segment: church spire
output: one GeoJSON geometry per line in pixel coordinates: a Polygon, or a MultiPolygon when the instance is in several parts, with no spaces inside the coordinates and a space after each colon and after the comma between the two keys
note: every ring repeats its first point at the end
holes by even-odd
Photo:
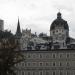
{"type": "Polygon", "coordinates": [[[18,17],[18,22],[17,26],[16,35],[20,35],[21,33],[20,24],[19,19],[18,17]]]}

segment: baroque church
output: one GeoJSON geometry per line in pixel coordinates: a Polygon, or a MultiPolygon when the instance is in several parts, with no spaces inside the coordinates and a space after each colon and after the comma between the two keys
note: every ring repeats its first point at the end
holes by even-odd
{"type": "Polygon", "coordinates": [[[50,37],[52,37],[53,45],[53,47],[59,49],[63,49],[74,48],[75,44],[75,39],[71,38],[69,35],[69,27],[67,21],[66,22],[63,18],[62,20],[62,15],[59,11],[57,14],[57,19],[55,19],[52,23],[50,27],[50,37]]]}

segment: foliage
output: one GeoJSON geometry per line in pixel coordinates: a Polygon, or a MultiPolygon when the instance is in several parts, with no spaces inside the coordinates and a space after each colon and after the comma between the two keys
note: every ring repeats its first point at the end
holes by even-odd
{"type": "Polygon", "coordinates": [[[18,63],[23,60],[23,55],[22,55],[20,50],[15,48],[19,48],[17,43],[16,43],[14,35],[9,32],[1,32],[4,34],[0,35],[3,37],[1,38],[0,39],[0,75],[15,75],[14,70],[14,66],[17,62],[18,63]]]}

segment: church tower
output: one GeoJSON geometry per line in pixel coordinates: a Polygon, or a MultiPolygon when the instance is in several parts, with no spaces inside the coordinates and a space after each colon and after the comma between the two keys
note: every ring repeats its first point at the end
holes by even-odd
{"type": "Polygon", "coordinates": [[[20,25],[19,19],[18,17],[18,21],[16,33],[17,36],[21,36],[21,32],[20,25]]]}
{"type": "Polygon", "coordinates": [[[17,28],[15,36],[16,42],[18,45],[19,50],[20,48],[20,40],[22,35],[20,27],[19,17],[18,19],[17,28]]]}

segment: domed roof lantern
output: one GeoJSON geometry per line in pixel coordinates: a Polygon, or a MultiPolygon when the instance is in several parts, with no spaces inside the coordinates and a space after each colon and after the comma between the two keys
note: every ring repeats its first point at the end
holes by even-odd
{"type": "Polygon", "coordinates": [[[57,19],[61,19],[61,13],[59,11],[57,14],[57,19]]]}
{"type": "Polygon", "coordinates": [[[55,29],[56,26],[60,27],[58,26],[63,26],[65,30],[66,29],[69,30],[69,25],[68,27],[67,20],[66,22],[63,18],[62,20],[61,13],[59,11],[57,14],[57,19],[55,19],[52,23],[50,27],[50,31],[51,30],[55,29]]]}

